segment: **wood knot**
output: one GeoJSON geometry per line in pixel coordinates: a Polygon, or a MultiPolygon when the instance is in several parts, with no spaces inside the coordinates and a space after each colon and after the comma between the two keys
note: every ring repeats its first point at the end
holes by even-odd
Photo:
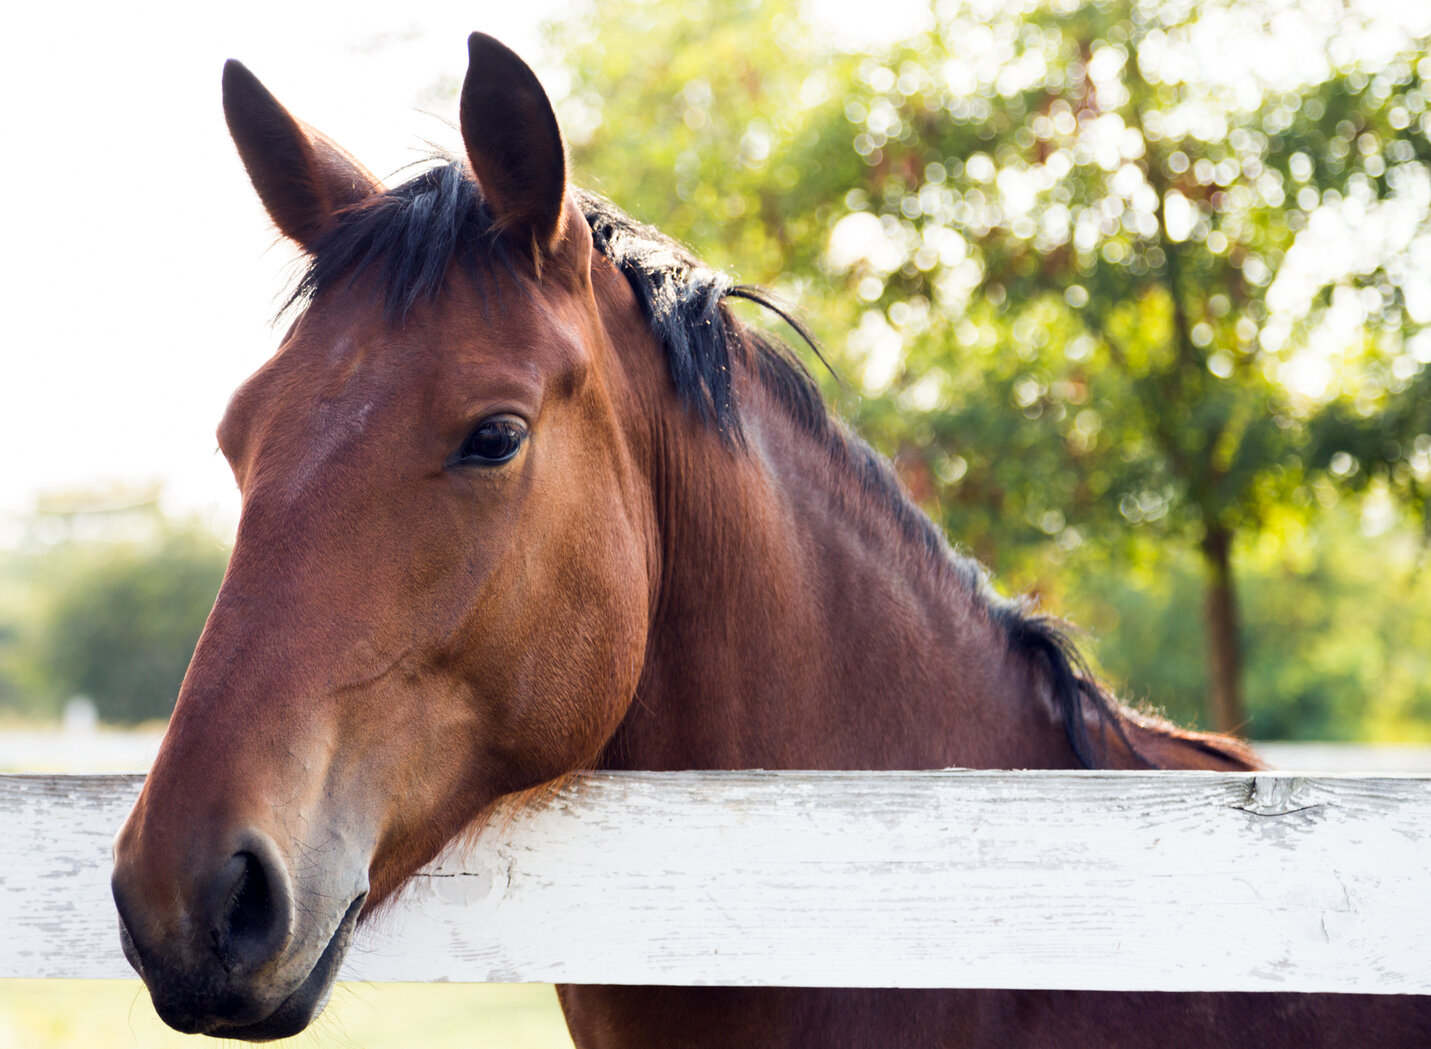
{"type": "Polygon", "coordinates": [[[1232,806],[1258,816],[1281,816],[1319,806],[1308,803],[1308,784],[1305,778],[1297,776],[1275,775],[1256,775],[1248,782],[1246,797],[1232,806]]]}

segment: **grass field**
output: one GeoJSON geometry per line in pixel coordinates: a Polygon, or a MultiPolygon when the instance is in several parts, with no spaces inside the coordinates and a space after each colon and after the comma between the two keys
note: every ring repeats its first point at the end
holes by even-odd
{"type": "MultiPolygon", "coordinates": [[[[327,1009],[314,1028],[295,1038],[275,1044],[294,1049],[572,1049],[552,987],[541,985],[413,984],[353,984],[339,984],[327,1009]]],[[[0,1049],[199,1049],[240,1044],[179,1034],[161,1024],[139,981],[0,980],[0,1049]]]]}

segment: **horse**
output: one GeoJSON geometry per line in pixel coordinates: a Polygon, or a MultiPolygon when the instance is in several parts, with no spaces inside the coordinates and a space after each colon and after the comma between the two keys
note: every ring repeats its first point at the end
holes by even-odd
{"type": "MultiPolygon", "coordinates": [[[[957,552],[903,490],[888,463],[833,417],[793,351],[732,313],[731,300],[750,299],[795,320],[763,291],[731,282],[664,235],[569,182],[564,143],[550,102],[529,66],[494,38],[473,33],[459,111],[465,157],[438,163],[390,189],[326,136],[291,115],[242,64],[224,67],[223,110],[242,163],[275,226],[307,256],[292,302],[297,315],[274,356],[235,392],[217,431],[243,499],[234,552],[143,791],[116,839],[112,886],[124,952],[172,1028],[259,1041],[298,1033],[322,1010],[355,928],[499,798],[583,769],[1256,768],[1254,753],[1234,738],[1188,731],[1124,707],[1089,671],[1060,622],[994,591],[983,568],[957,552]]],[[[1143,1047],[1423,1045],[1431,1022],[1426,999],[1274,995],[564,986],[557,991],[577,1047],[1143,1047]]]]}

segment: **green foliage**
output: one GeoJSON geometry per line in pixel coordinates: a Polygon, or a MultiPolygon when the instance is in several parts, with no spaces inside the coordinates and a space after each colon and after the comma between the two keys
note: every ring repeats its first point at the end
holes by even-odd
{"type": "MultiPolygon", "coordinates": [[[[1431,737],[1431,651],[1423,640],[1431,634],[1431,596],[1424,550],[1408,520],[1399,520],[1369,543],[1353,505],[1341,505],[1309,527],[1290,517],[1280,517],[1260,541],[1239,549],[1247,651],[1248,735],[1258,739],[1426,740],[1431,737]]],[[[1109,555],[1084,546],[1063,565],[1066,582],[1058,603],[1087,628],[1092,649],[1129,701],[1149,703],[1183,724],[1206,723],[1201,569],[1196,556],[1188,549],[1140,540],[1109,555]]]]}
{"type": "Polygon", "coordinates": [[[2,551],[0,555],[0,711],[12,711],[29,717],[58,714],[58,703],[51,694],[46,676],[35,655],[43,639],[41,586],[38,579],[43,574],[38,560],[15,551],[2,551]]]}
{"type": "Polygon", "coordinates": [[[789,273],[807,278],[816,271],[828,223],[839,200],[828,188],[856,183],[862,166],[851,149],[843,111],[843,89],[853,61],[821,49],[796,0],[669,3],[615,0],[591,5],[552,29],[552,44],[572,78],[572,90],[558,108],[571,144],[576,178],[684,242],[697,246],[708,261],[753,283],[773,284],[789,273]]]}
{"type": "Polygon", "coordinates": [[[112,554],[75,572],[61,584],[51,615],[44,657],[53,682],[68,692],[91,696],[105,721],[130,722],[167,717],[223,575],[228,554],[210,538],[199,533],[174,532],[154,545],[115,550],[112,554]]]}
{"type": "MultiPolygon", "coordinates": [[[[1353,196],[1375,201],[1424,174],[1431,148],[1413,117],[1424,107],[1426,83],[1414,61],[1418,41],[1406,41],[1405,57],[1372,77],[1350,62],[1311,84],[1278,87],[1257,82],[1249,95],[1186,79],[1169,55],[1190,47],[1208,5],[1158,7],[1107,3],[949,16],[936,32],[863,67],[850,104],[855,148],[868,163],[865,198],[896,252],[883,262],[871,251],[848,267],[849,289],[870,303],[871,326],[887,327],[909,346],[906,365],[890,385],[896,397],[924,379],[919,343],[935,358],[982,352],[1021,360],[1016,376],[997,363],[995,385],[935,402],[935,442],[918,442],[931,455],[957,455],[966,465],[964,490],[1024,493],[1028,504],[1014,508],[1024,524],[1066,520],[1105,530],[1130,527],[1197,542],[1211,530],[1257,529],[1268,508],[1282,505],[1305,477],[1306,423],[1318,406],[1302,403],[1283,383],[1290,320],[1274,317],[1267,293],[1312,209],[1353,196]],[[994,414],[1021,412],[1028,435],[1012,456],[994,414]]],[[[945,517],[956,532],[982,529],[983,498],[946,500],[945,517]]]]}
{"type": "Polygon", "coordinates": [[[55,716],[68,698],[79,694],[91,698],[104,721],[130,723],[167,717],[223,575],[228,550],[211,534],[199,527],[160,527],[151,538],[134,542],[68,540],[21,555],[11,554],[1,576],[11,597],[6,616],[0,618],[0,636],[9,637],[9,647],[0,647],[0,705],[29,714],[55,716]]]}

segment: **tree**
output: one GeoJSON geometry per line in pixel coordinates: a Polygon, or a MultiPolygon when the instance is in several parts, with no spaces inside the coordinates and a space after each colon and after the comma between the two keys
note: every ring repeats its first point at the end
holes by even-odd
{"type": "Polygon", "coordinates": [[[70,548],[65,557],[49,556],[52,564],[59,562],[55,589],[38,656],[50,688],[59,700],[79,693],[91,697],[104,720],[127,723],[167,717],[220,583],[227,560],[227,550],[212,536],[199,529],[166,529],[155,541],[131,545],[101,544],[86,549],[70,548]]]}
{"type": "MultiPolygon", "coordinates": [[[[1286,373],[1297,364],[1287,320],[1274,315],[1268,292],[1310,214],[1354,196],[1381,202],[1426,175],[1431,152],[1421,125],[1428,80],[1414,60],[1426,39],[1404,39],[1395,60],[1338,54],[1335,39],[1320,40],[1327,60],[1310,81],[1199,82],[1197,55],[1215,21],[1224,31],[1271,8],[1124,4],[1051,5],[1016,14],[952,14],[934,31],[862,71],[863,97],[848,108],[860,129],[853,144],[870,166],[867,214],[871,246],[847,259],[852,288],[871,304],[869,326],[917,336],[935,360],[977,357],[973,370],[993,383],[931,405],[928,454],[979,503],[1068,539],[1067,528],[1109,529],[1111,515],[1200,549],[1207,575],[1206,616],[1214,725],[1229,730],[1245,727],[1233,552],[1238,535],[1258,532],[1270,509],[1306,499],[1308,429],[1322,407],[1289,388],[1286,373]],[[1017,435],[998,416],[999,408],[1023,414],[1017,435]],[[904,333],[900,317],[918,317],[917,331],[904,333]]],[[[1291,24],[1279,15],[1266,43],[1291,24]]],[[[1392,415],[1373,409],[1365,414],[1393,426],[1392,415]]],[[[963,495],[947,516],[959,525],[963,495]]]]}
{"type": "Polygon", "coordinates": [[[820,273],[819,259],[841,195],[864,175],[860,158],[852,150],[842,102],[855,59],[831,52],[807,21],[797,0],[669,3],[615,0],[589,6],[551,28],[551,45],[571,79],[571,90],[557,105],[569,141],[575,178],[684,242],[698,246],[708,262],[753,283],[782,284],[794,295],[820,273]]]}

